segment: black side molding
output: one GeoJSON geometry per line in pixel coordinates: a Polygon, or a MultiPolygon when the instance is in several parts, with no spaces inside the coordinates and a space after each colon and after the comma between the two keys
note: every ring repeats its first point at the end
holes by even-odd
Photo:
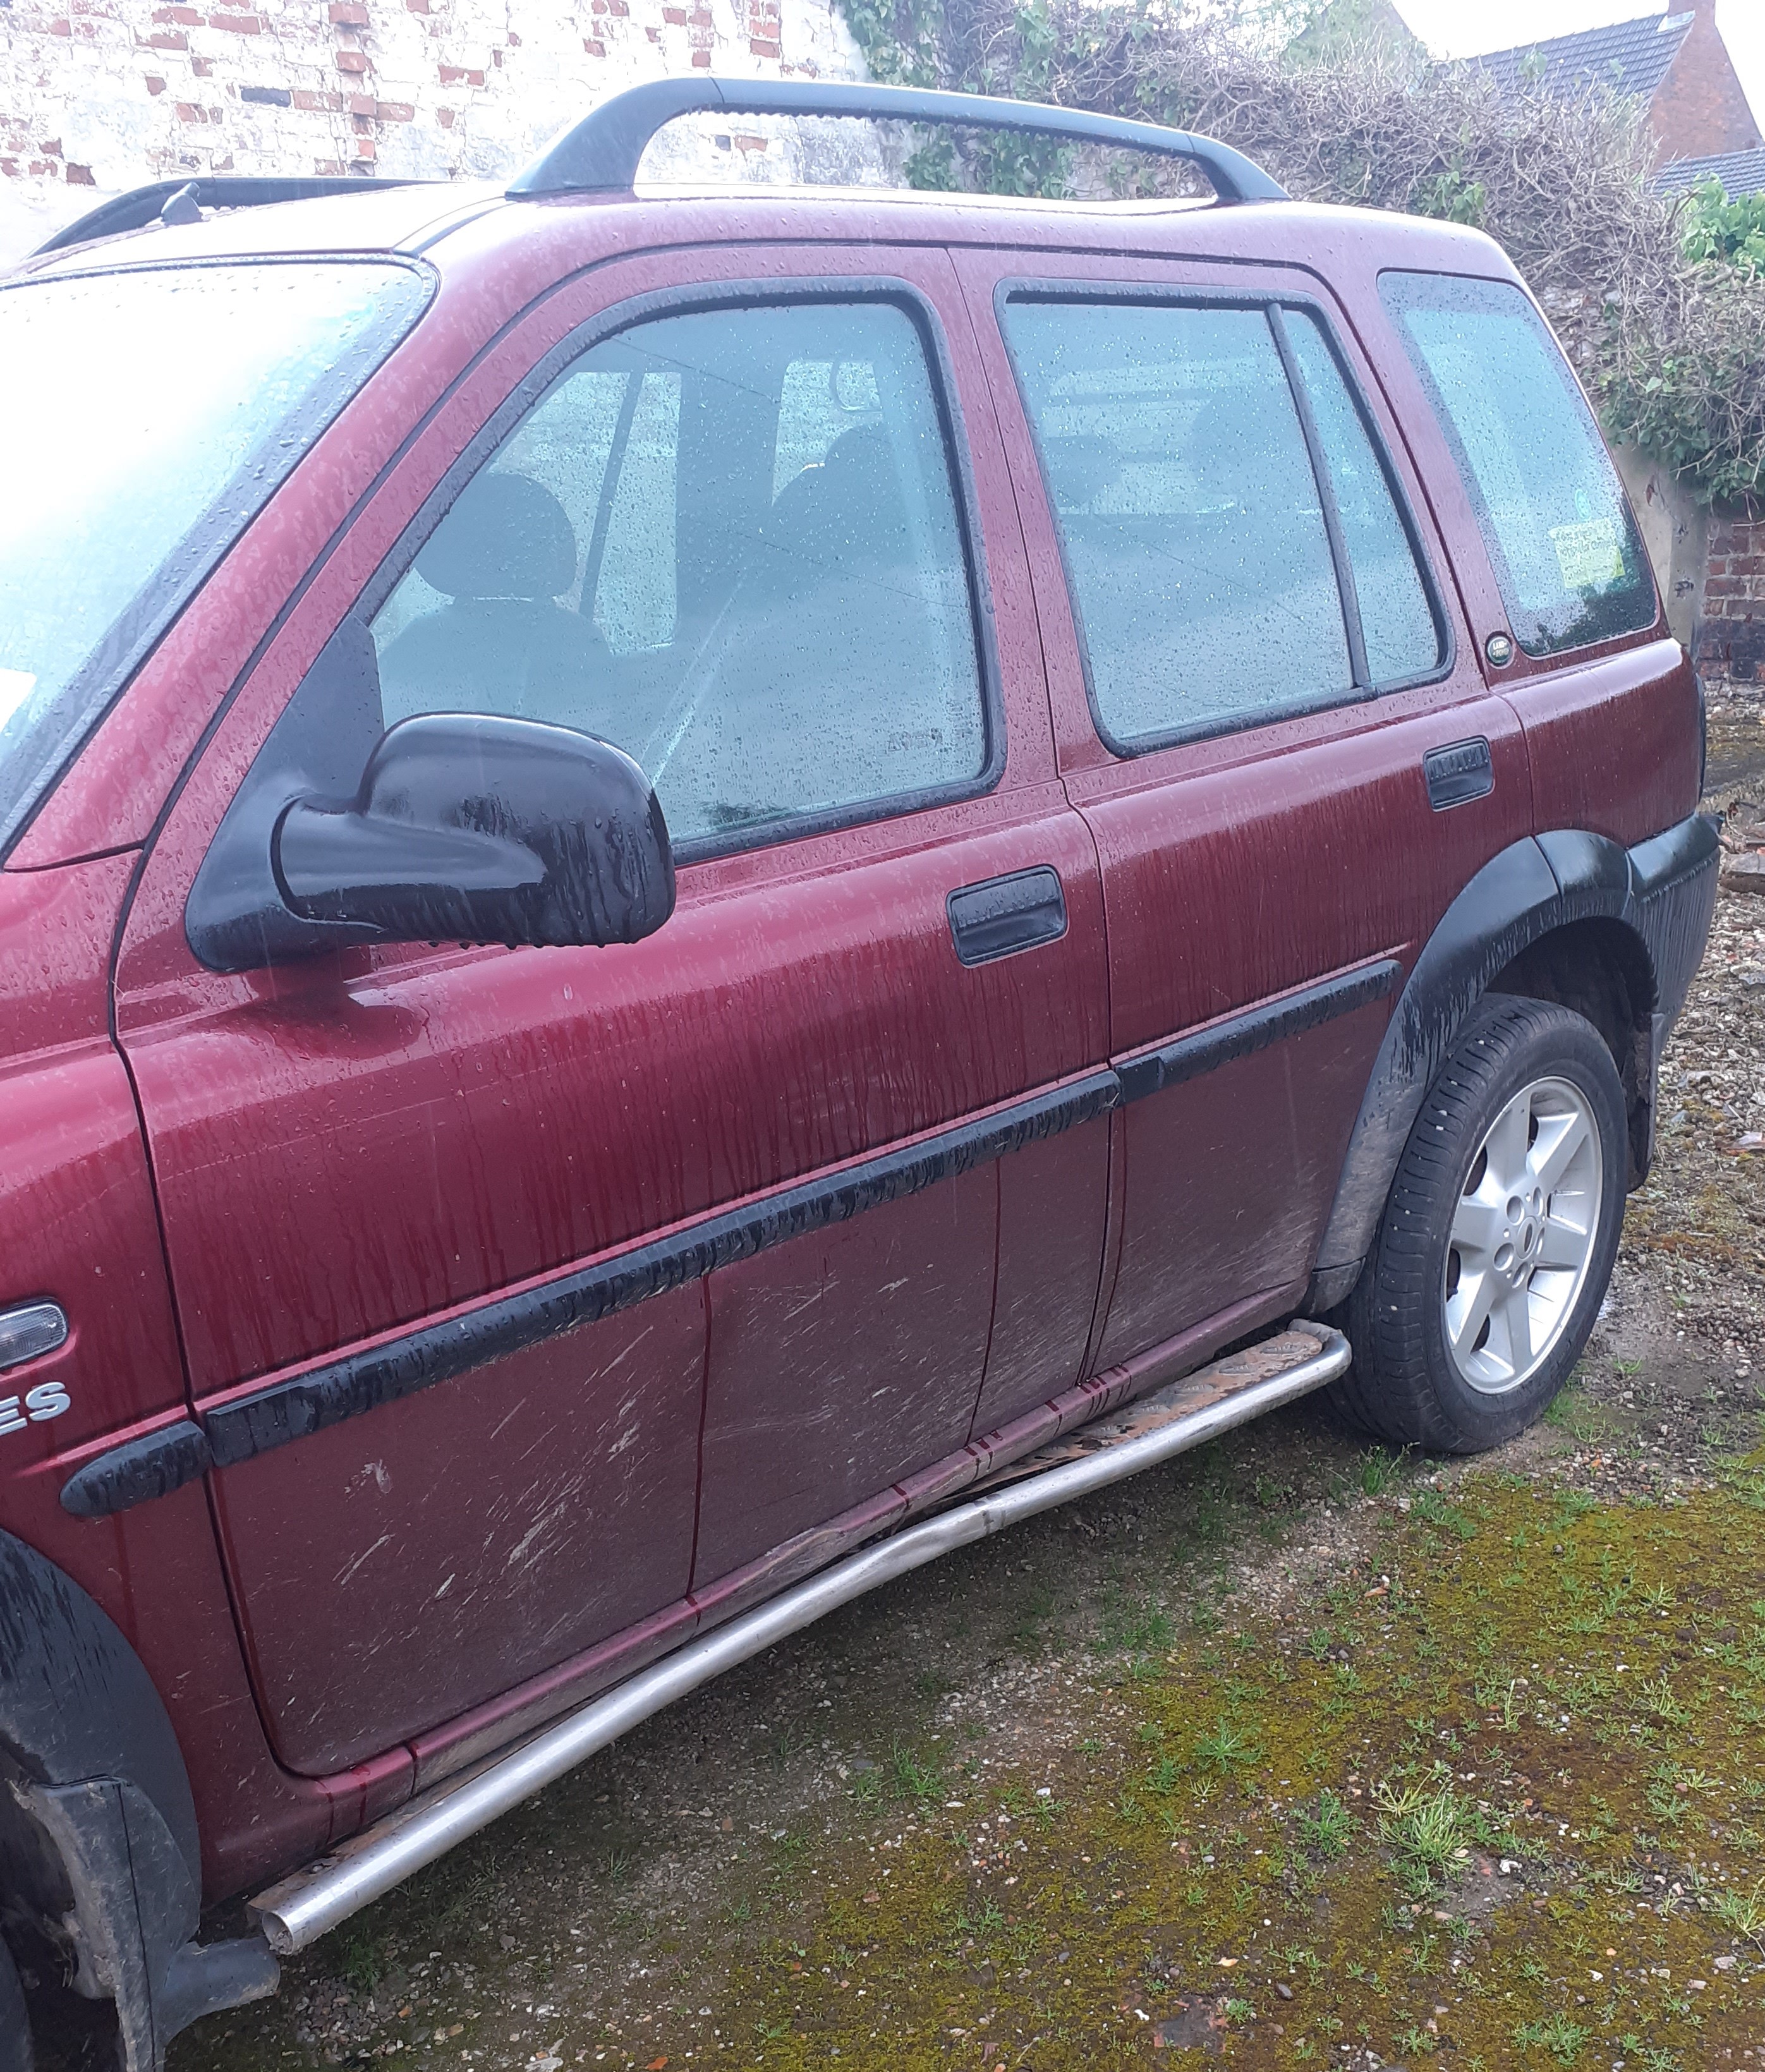
{"type": "Polygon", "coordinates": [[[1118,1065],[1123,1103],[1134,1101],[1195,1077],[1386,997],[1394,989],[1402,970],[1397,960],[1388,959],[1355,969],[1264,1004],[1209,1028],[1191,1034],[1118,1065]]]}
{"type": "Polygon", "coordinates": [[[209,1412],[206,1427],[216,1467],[239,1462],[625,1309],[776,1244],[911,1194],[1109,1111],[1120,1099],[1116,1074],[1104,1069],[976,1120],[722,1214],[532,1289],[487,1303],[452,1322],[419,1329],[389,1345],[344,1357],[209,1412]]]}
{"type": "MultiPolygon", "coordinates": [[[[979,1117],[718,1215],[529,1289],[491,1299],[448,1322],[418,1326],[391,1342],[328,1360],[208,1410],[201,1427],[187,1420],[97,1457],[76,1473],[62,1490],[63,1505],[78,1517],[101,1517],[166,1493],[208,1471],[245,1461],[618,1312],[769,1248],[912,1194],[1337,1017],[1390,993],[1401,968],[1388,958],[1255,1006],[1113,1067],[1101,1068],[979,1117]]],[[[1028,894],[1007,896],[1003,919],[1028,912],[1046,928],[1052,908],[1046,886],[1032,882],[1028,894]]],[[[965,891],[1051,878],[1055,874],[1036,870],[965,891]]]]}
{"type": "Polygon", "coordinates": [[[150,1435],[129,1441],[95,1457],[75,1473],[62,1487],[60,1498],[64,1509],[75,1517],[92,1519],[109,1515],[166,1494],[205,1474],[211,1464],[210,1443],[202,1428],[187,1418],[150,1435]]]}

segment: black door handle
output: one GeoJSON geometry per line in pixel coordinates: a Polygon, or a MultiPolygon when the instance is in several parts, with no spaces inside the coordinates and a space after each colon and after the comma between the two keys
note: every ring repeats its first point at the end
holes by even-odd
{"type": "Polygon", "coordinates": [[[1491,746],[1487,738],[1479,737],[1427,751],[1423,761],[1424,773],[1430,806],[1438,812],[1487,796],[1493,789],[1495,781],[1491,746]]]}
{"type": "Polygon", "coordinates": [[[965,966],[974,966],[1059,939],[1067,931],[1068,919],[1060,879],[1051,866],[1039,866],[957,889],[948,894],[946,904],[952,937],[959,959],[965,966]]]}

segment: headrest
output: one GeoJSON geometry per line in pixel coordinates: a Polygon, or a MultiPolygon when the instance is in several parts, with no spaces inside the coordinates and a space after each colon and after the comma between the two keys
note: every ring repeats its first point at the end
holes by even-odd
{"type": "Polygon", "coordinates": [[[808,569],[822,570],[850,560],[897,562],[908,558],[907,518],[895,458],[887,433],[881,426],[867,426],[850,429],[835,440],[821,463],[806,467],[781,491],[761,535],[774,571],[781,574],[794,561],[798,574],[808,569]]]}
{"type": "Polygon", "coordinates": [[[479,472],[463,490],[416,561],[417,572],[430,586],[455,599],[549,599],[566,590],[575,578],[577,546],[569,519],[557,497],[529,477],[490,469],[479,472]]]}

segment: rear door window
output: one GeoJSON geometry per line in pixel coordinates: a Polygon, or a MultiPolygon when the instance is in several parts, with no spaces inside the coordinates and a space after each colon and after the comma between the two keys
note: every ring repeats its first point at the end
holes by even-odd
{"type": "Polygon", "coordinates": [[[1268,305],[1102,301],[1028,294],[1010,298],[1003,319],[1062,542],[1099,730],[1113,746],[1128,750],[1257,724],[1434,672],[1443,660],[1443,627],[1388,475],[1336,358],[1314,318],[1268,305]]]}
{"type": "Polygon", "coordinates": [[[563,373],[465,487],[372,619],[386,723],[434,709],[493,712],[570,726],[615,742],[638,759],[656,784],[676,845],[703,851],[948,796],[983,783],[993,761],[965,534],[944,413],[920,322],[900,304],[815,301],[659,317],[594,346],[563,373]]]}
{"type": "Polygon", "coordinates": [[[1452,276],[1387,271],[1380,290],[1458,465],[1495,571],[1515,639],[1528,654],[1542,656],[1646,628],[1657,614],[1654,584],[1628,506],[1591,413],[1558,347],[1526,295],[1509,283],[1452,276]]]}

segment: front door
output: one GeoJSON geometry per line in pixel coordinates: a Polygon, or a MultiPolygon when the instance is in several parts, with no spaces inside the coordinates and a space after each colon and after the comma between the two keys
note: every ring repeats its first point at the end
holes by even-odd
{"type": "Polygon", "coordinates": [[[1373,1059],[1402,977],[1449,901],[1486,859],[1528,829],[1530,801],[1524,746],[1508,707],[1489,693],[1376,388],[1321,284],[1298,270],[1079,259],[1062,264],[971,253],[961,261],[995,378],[1039,586],[1063,771],[1101,857],[1109,948],[1111,1050],[1121,1079],[1119,1243],[1098,1366],[1212,1323],[1216,1338],[1294,1308],[1302,1297],[1373,1059]],[[1487,781],[1430,791],[1430,757],[1468,744],[1463,760],[1487,781]]]}
{"type": "MultiPolygon", "coordinates": [[[[1010,494],[995,450],[964,444],[970,389],[949,262],[937,254],[767,253],[763,287],[737,248],[684,286],[665,257],[613,267],[553,298],[475,382],[440,409],[268,648],[169,818],[145,876],[121,962],[118,1021],[146,1116],[195,1400],[215,1448],[216,1510],[261,1700],[285,1762],[323,1772],[411,1739],[422,1771],[527,1716],[506,1695],[526,1682],[553,1708],[688,1632],[701,1614],[689,1592],[965,1442],[986,1363],[1012,1118],[1094,1066],[1103,1053],[1101,911],[1092,844],[1059,787],[1010,494]],[[185,939],[192,883],[249,817],[240,801],[303,756],[335,790],[383,724],[432,709],[491,711],[580,727],[627,746],[656,781],[677,849],[678,909],[648,941],[602,952],[379,948],[234,976],[204,968],[185,939]]],[[[1064,1257],[1032,1297],[1075,1372],[1091,1318],[1101,1240],[1104,1141],[1095,1130],[1064,1257]]]]}

